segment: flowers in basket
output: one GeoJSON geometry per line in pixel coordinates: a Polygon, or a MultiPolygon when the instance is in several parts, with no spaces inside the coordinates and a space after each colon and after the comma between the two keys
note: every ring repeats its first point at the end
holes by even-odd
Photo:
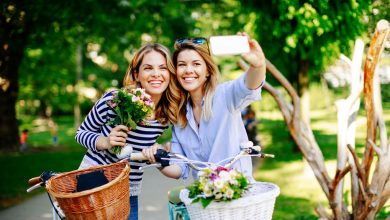
{"type": "Polygon", "coordinates": [[[200,202],[205,209],[212,201],[228,201],[240,198],[245,190],[249,188],[249,181],[246,176],[242,173],[234,169],[228,169],[223,167],[219,167],[214,170],[208,168],[204,170],[199,172],[198,179],[184,189],[181,193],[180,198],[188,198],[192,200],[192,203],[200,202]]]}
{"type": "MultiPolygon", "coordinates": [[[[135,129],[138,123],[144,122],[146,124],[144,120],[152,114],[154,107],[153,101],[151,99],[150,95],[146,93],[144,89],[140,88],[133,89],[123,88],[118,91],[118,92],[113,94],[114,98],[111,100],[106,102],[109,107],[116,113],[116,117],[106,124],[114,126],[119,125],[124,125],[133,129],[135,129]]],[[[111,149],[111,151],[116,154],[120,154],[122,149],[120,146],[116,146],[111,149]]]]}

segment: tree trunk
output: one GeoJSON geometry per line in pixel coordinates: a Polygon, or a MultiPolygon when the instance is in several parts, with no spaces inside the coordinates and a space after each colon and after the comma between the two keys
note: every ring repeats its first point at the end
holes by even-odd
{"type": "Polygon", "coordinates": [[[83,72],[82,64],[83,52],[82,45],[80,42],[77,47],[76,56],[76,80],[75,85],[76,99],[74,107],[74,126],[76,130],[77,130],[81,123],[81,119],[80,100],[80,86],[82,78],[82,70],[83,72]]]}
{"type": "Polygon", "coordinates": [[[301,110],[300,115],[301,113],[301,118],[305,123],[309,125],[310,123],[310,103],[309,82],[309,78],[308,74],[309,66],[309,62],[306,60],[300,60],[300,65],[298,75],[298,94],[300,98],[301,102],[301,110]]]}
{"type": "MultiPolygon", "coordinates": [[[[366,60],[364,71],[365,75],[364,80],[365,107],[367,114],[367,141],[364,155],[361,163],[353,146],[354,142],[347,137],[354,136],[355,125],[351,123],[356,119],[357,107],[361,93],[362,88],[360,82],[353,86],[351,94],[347,100],[343,100],[339,107],[349,110],[349,113],[343,113],[338,116],[345,119],[340,128],[346,136],[339,140],[339,145],[343,145],[347,144],[351,159],[346,157],[345,150],[340,151],[338,165],[334,178],[330,178],[326,168],[322,152],[318,145],[310,125],[302,121],[299,113],[301,107],[299,98],[295,90],[279,70],[267,60],[266,63],[268,72],[280,83],[282,87],[287,93],[288,99],[286,99],[282,93],[266,82],[263,89],[271,94],[275,99],[280,109],[290,133],[297,144],[307,162],[311,167],[317,180],[329,202],[329,207],[333,214],[329,214],[322,207],[316,211],[322,219],[373,219],[379,210],[383,207],[390,197],[390,144],[387,143],[387,136],[385,123],[383,118],[381,102],[379,96],[373,95],[374,85],[374,73],[375,67],[385,44],[385,40],[390,33],[389,23],[383,20],[378,23],[377,30],[374,35],[366,60]],[[338,188],[344,178],[351,171],[351,175],[357,175],[351,179],[357,184],[353,186],[352,199],[353,209],[351,214],[347,208],[347,204],[341,200],[341,196],[336,194],[344,191],[342,187],[338,188]],[[371,174],[369,172],[372,162],[374,151],[378,157],[374,172],[371,174]],[[379,126],[380,143],[380,147],[376,146],[374,133],[379,126]]],[[[240,65],[244,70],[248,65],[243,65],[241,61],[240,65]]],[[[357,63],[355,73],[360,65],[357,63]]]]}
{"type": "Polygon", "coordinates": [[[7,7],[2,10],[0,17],[0,107],[0,150],[14,150],[18,149],[19,141],[19,134],[15,108],[18,94],[18,73],[20,64],[23,57],[23,53],[27,42],[28,32],[23,26],[25,25],[25,13],[18,8],[7,7]]]}

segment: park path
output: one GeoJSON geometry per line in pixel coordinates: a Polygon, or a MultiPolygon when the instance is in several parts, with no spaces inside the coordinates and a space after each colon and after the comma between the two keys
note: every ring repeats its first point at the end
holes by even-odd
{"type": "MultiPolygon", "coordinates": [[[[164,176],[155,168],[145,170],[142,192],[139,198],[139,220],[169,220],[167,204],[167,192],[169,189],[179,185],[185,184],[179,180],[170,179],[164,176]]],[[[52,219],[51,207],[47,195],[44,193],[36,196],[22,203],[4,210],[0,211],[0,220],[39,220],[52,219]]]]}

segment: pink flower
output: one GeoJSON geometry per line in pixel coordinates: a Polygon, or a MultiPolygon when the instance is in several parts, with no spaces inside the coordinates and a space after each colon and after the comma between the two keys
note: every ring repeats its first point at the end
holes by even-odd
{"type": "Polygon", "coordinates": [[[218,173],[222,171],[228,171],[230,170],[224,167],[220,166],[216,168],[216,172],[218,172],[218,173]]]}
{"type": "Polygon", "coordinates": [[[134,95],[132,97],[132,101],[135,102],[139,101],[140,99],[140,98],[134,95]]]}

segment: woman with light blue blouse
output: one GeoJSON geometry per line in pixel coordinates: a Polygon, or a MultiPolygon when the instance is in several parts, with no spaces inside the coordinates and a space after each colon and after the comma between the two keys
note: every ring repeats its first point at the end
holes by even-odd
{"type": "MultiPolygon", "coordinates": [[[[240,152],[240,144],[248,141],[241,115],[241,111],[252,102],[260,99],[261,87],[265,79],[266,67],[264,54],[258,42],[248,37],[250,52],[241,55],[250,66],[248,70],[235,80],[218,84],[218,69],[212,58],[205,38],[190,38],[177,40],[175,44],[175,51],[173,55],[173,62],[176,68],[176,76],[184,94],[184,104],[179,107],[178,123],[173,126],[171,145],[171,152],[178,153],[184,155],[189,159],[207,162],[217,162],[236,155],[240,152]]],[[[166,167],[161,170],[163,174],[169,177],[187,179],[190,173],[189,165],[177,163],[166,167]]],[[[243,158],[233,166],[242,172],[253,181],[251,158],[243,158]]],[[[151,148],[142,152],[152,159],[155,149],[151,148]]],[[[193,169],[192,174],[195,179],[197,176],[197,171],[193,169]]],[[[239,33],[239,35],[248,35],[239,33]]]]}

